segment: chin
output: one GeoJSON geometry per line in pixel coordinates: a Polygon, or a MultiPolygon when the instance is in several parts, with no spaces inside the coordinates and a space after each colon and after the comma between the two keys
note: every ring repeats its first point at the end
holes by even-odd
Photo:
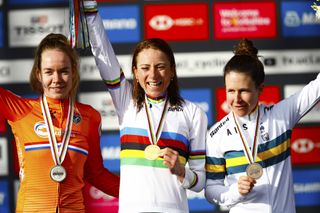
{"type": "Polygon", "coordinates": [[[56,94],[48,97],[51,97],[53,99],[57,99],[58,100],[67,98],[67,96],[62,94],[56,94]]]}
{"type": "Polygon", "coordinates": [[[246,111],[242,111],[236,110],[234,112],[237,116],[242,117],[247,115],[248,113],[246,111]]]}
{"type": "Polygon", "coordinates": [[[153,98],[159,97],[163,95],[163,93],[159,92],[148,92],[146,93],[148,96],[155,97],[153,98]]]}

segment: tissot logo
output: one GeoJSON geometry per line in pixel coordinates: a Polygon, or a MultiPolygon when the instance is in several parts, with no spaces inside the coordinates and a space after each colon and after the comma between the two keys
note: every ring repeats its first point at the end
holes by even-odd
{"type": "Polygon", "coordinates": [[[57,25],[39,26],[33,25],[31,26],[16,26],[14,29],[17,35],[19,36],[23,36],[34,35],[39,33],[43,33],[58,32],[62,33],[64,28],[64,25],[57,25]]]}
{"type": "Polygon", "coordinates": [[[9,47],[26,46],[36,46],[43,37],[49,33],[60,33],[64,34],[66,31],[65,29],[68,18],[68,13],[66,9],[27,9],[23,10],[15,10],[9,11],[9,47]]]}
{"type": "Polygon", "coordinates": [[[34,24],[44,24],[48,22],[48,16],[44,15],[40,16],[31,17],[31,23],[34,24]]]}

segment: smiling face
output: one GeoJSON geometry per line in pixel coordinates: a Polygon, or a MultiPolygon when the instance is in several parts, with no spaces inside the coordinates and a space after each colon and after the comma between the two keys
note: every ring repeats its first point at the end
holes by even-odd
{"type": "Polygon", "coordinates": [[[171,80],[174,76],[174,72],[166,55],[162,51],[151,48],[142,50],[137,56],[137,60],[136,67],[134,67],[134,74],[140,85],[148,96],[155,98],[158,97],[163,96],[167,90],[171,80]]]}
{"type": "Polygon", "coordinates": [[[262,91],[263,85],[256,87],[254,82],[248,74],[235,72],[230,71],[232,72],[227,73],[225,77],[226,91],[227,102],[229,107],[237,116],[241,117],[250,114],[254,110],[258,103],[259,96],[262,91]]]}
{"type": "Polygon", "coordinates": [[[38,74],[38,79],[42,84],[44,95],[50,98],[55,99],[63,99],[68,97],[72,88],[72,68],[71,64],[70,59],[67,54],[63,52],[56,49],[49,49],[42,52],[41,57],[41,68],[38,74]]]}

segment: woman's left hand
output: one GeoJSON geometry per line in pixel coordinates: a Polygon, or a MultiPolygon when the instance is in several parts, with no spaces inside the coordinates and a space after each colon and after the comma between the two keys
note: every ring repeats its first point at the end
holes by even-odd
{"type": "Polygon", "coordinates": [[[180,181],[182,182],[185,176],[185,167],[180,163],[179,158],[179,153],[176,151],[172,149],[167,147],[168,148],[161,149],[159,154],[164,160],[163,164],[167,166],[170,169],[171,173],[177,175],[180,181]]]}

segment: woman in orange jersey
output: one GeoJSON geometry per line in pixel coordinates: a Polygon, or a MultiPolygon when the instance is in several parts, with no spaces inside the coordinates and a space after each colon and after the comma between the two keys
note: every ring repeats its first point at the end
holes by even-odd
{"type": "Polygon", "coordinates": [[[90,106],[75,101],[77,89],[79,84],[78,59],[76,51],[71,47],[67,38],[60,34],[49,34],[40,43],[36,51],[34,62],[30,77],[30,82],[33,89],[41,94],[38,99],[28,99],[20,97],[0,87],[0,111],[10,125],[16,141],[20,170],[20,187],[17,201],[16,212],[50,212],[54,213],[73,212],[85,212],[84,202],[82,192],[85,180],[104,192],[118,198],[119,184],[119,177],[111,173],[103,166],[100,148],[100,128],[101,118],[99,113],[90,106]]]}

